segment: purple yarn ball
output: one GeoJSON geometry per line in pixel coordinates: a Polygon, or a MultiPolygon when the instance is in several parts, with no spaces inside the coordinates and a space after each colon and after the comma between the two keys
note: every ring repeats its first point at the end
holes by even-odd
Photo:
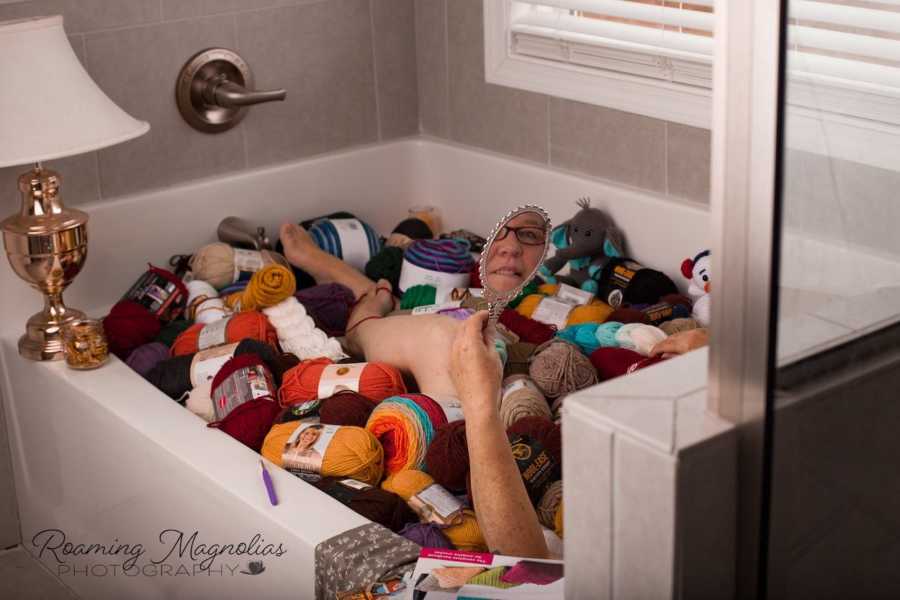
{"type": "Polygon", "coordinates": [[[346,286],[335,283],[312,286],[299,291],[295,295],[298,300],[304,307],[318,328],[330,336],[340,336],[344,334],[352,307],[355,301],[355,297],[352,291],[346,286]]]}
{"type": "Polygon", "coordinates": [[[432,523],[414,523],[406,525],[400,532],[400,535],[424,548],[431,548],[454,549],[453,545],[439,527],[432,523]]]}
{"type": "Polygon", "coordinates": [[[131,352],[126,361],[128,366],[145,378],[150,371],[159,363],[169,358],[170,354],[169,348],[164,344],[160,342],[151,342],[138,347],[131,352]]]}

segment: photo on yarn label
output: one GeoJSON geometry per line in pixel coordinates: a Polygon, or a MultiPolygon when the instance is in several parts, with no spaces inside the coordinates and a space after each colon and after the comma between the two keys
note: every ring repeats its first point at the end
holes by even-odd
{"type": "Polygon", "coordinates": [[[310,473],[321,474],[323,462],[328,446],[340,426],[334,425],[326,425],[319,423],[304,423],[293,432],[285,444],[282,456],[283,467],[290,472],[298,473],[310,473]]]}

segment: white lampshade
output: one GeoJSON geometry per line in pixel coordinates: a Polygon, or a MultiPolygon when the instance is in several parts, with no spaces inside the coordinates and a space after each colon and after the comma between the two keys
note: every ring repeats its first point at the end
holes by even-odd
{"type": "Polygon", "coordinates": [[[84,153],[117,144],[142,135],[150,129],[148,123],[134,119],[109,99],[90,77],[77,58],[64,32],[62,15],[0,22],[0,167],[27,164],[84,153]]]}

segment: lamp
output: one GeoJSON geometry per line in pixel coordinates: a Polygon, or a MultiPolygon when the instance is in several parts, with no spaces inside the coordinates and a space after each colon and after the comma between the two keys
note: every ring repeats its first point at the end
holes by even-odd
{"type": "Polygon", "coordinates": [[[87,255],[87,213],[64,207],[59,193],[60,179],[58,173],[41,167],[43,161],[89,152],[138,137],[149,130],[149,124],[134,119],[112,102],[97,86],[79,62],[65,34],[61,15],[0,22],[0,167],[34,164],[33,169],[19,176],[18,187],[22,200],[20,211],[0,222],[5,250],[14,272],[44,295],[44,309],[31,317],[18,344],[20,355],[33,360],[55,360],[63,357],[61,330],[66,323],[84,317],[83,313],[63,305],[62,292],[81,270],[87,255]]]}

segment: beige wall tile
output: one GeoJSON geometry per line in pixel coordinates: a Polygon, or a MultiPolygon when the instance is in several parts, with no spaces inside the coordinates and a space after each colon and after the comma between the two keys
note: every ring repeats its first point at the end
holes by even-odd
{"type": "Polygon", "coordinates": [[[441,137],[449,137],[449,124],[447,54],[447,27],[446,16],[447,6],[445,0],[415,0],[416,51],[419,107],[421,132],[441,137]]]}
{"type": "Polygon", "coordinates": [[[539,162],[547,162],[547,98],[543,95],[485,83],[484,73],[483,5],[481,0],[453,0],[447,3],[449,80],[450,137],[457,141],[539,162]]]}
{"type": "Polygon", "coordinates": [[[249,164],[253,166],[299,158],[377,139],[377,125],[369,0],[336,0],[237,15],[238,50],[255,70],[258,88],[284,87],[288,91],[287,101],[255,107],[243,123],[246,134],[249,164]]]}
{"type": "Polygon", "coordinates": [[[64,18],[64,29],[70,34],[157,22],[161,20],[160,0],[31,0],[31,1],[0,5],[0,21],[24,17],[62,14],[64,18]]]}
{"type": "Polygon", "coordinates": [[[665,128],[667,122],[620,111],[557,98],[550,98],[550,161],[552,165],[659,192],[665,192],[665,128]]]}
{"type": "Polygon", "coordinates": [[[419,128],[414,0],[372,0],[374,48],[378,101],[378,108],[381,139],[387,139],[417,133],[419,128]]]}
{"type": "Polygon", "coordinates": [[[216,135],[205,134],[191,128],[180,116],[174,100],[174,82],[180,68],[189,57],[201,49],[214,46],[235,47],[233,18],[228,16],[185,21],[87,35],[86,40],[89,71],[100,86],[116,103],[136,118],[151,122],[151,131],[137,139],[100,151],[100,180],[103,197],[111,197],[217,174],[232,172],[245,166],[240,128],[216,135]]]}
{"type": "Polygon", "coordinates": [[[670,122],[667,126],[667,160],[668,194],[708,204],[710,189],[710,130],[692,127],[670,122]]]}
{"type": "Polygon", "coordinates": [[[314,0],[161,0],[163,20],[169,20],[207,16],[231,12],[270,8],[272,7],[299,4],[314,0]]]}

